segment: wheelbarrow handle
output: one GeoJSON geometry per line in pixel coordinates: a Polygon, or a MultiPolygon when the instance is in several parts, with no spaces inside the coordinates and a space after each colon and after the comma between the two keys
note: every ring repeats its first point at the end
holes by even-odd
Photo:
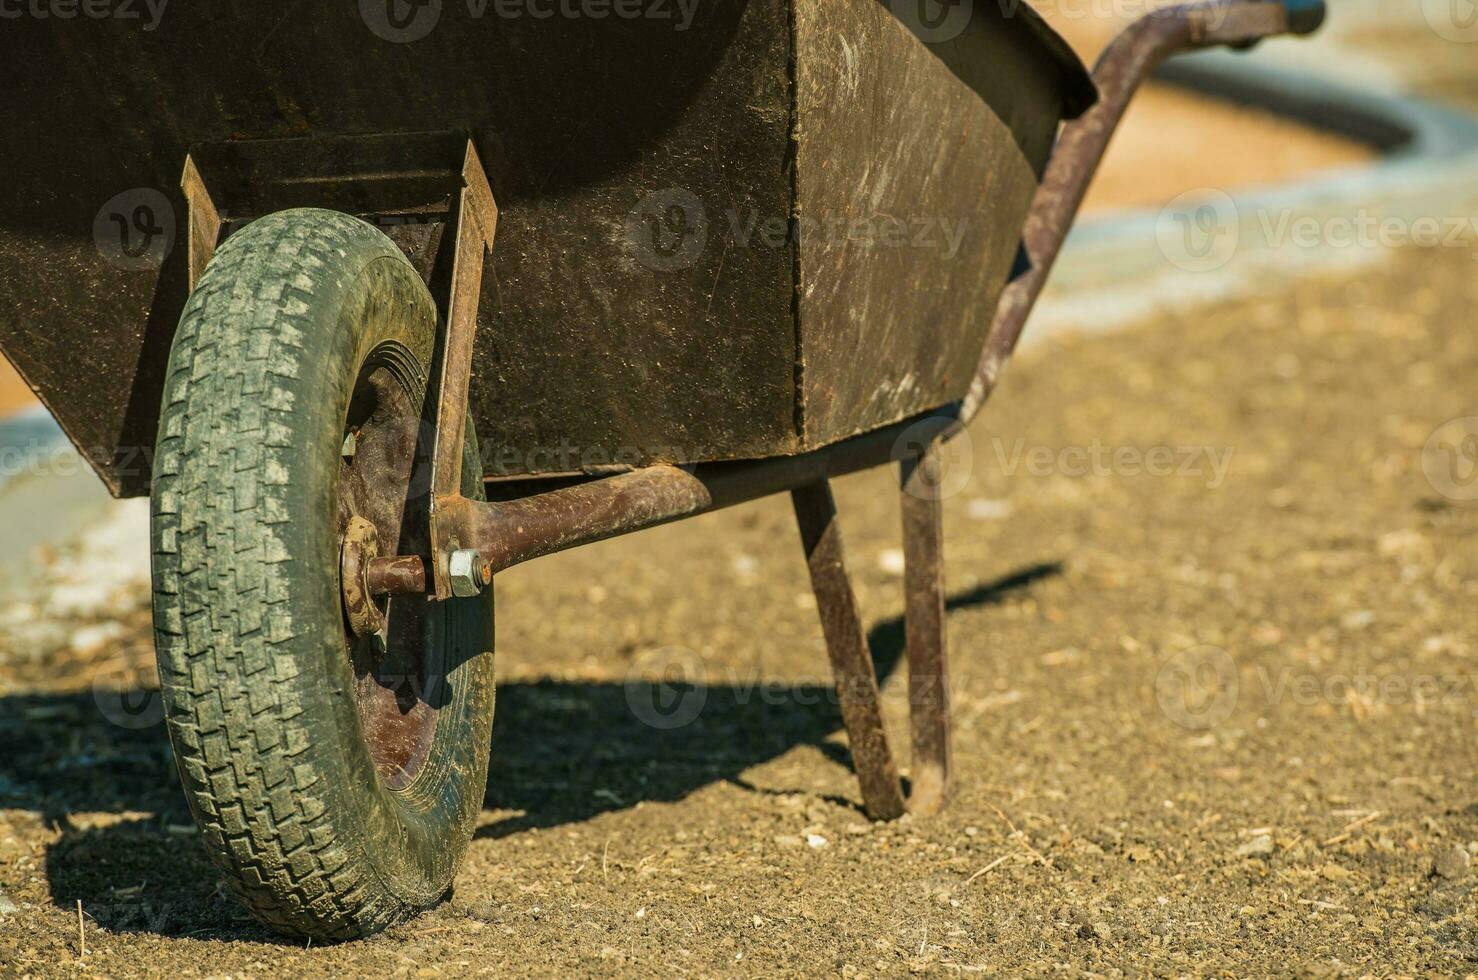
{"type": "Polygon", "coordinates": [[[1324,0],[1282,0],[1287,13],[1289,33],[1300,35],[1307,35],[1313,33],[1323,24],[1327,11],[1324,0]]]}
{"type": "Polygon", "coordinates": [[[1312,33],[1323,23],[1326,11],[1324,0],[1211,0],[1159,9],[1145,15],[1125,29],[1105,49],[1092,72],[1100,100],[1080,118],[1064,126],[1024,224],[1022,244],[1028,260],[1027,269],[1007,286],[997,305],[972,386],[961,407],[961,424],[967,424],[988,396],[1003,365],[1015,347],[1026,320],[1046,280],[1113,135],[1137,89],[1163,60],[1181,52],[1222,46],[1249,47],[1270,36],[1312,33]]]}

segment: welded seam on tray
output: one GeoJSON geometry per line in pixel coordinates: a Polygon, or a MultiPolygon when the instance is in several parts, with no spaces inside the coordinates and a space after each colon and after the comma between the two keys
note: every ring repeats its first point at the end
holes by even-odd
{"type": "Polygon", "coordinates": [[[788,133],[788,163],[790,170],[790,215],[793,232],[790,236],[792,267],[791,305],[793,348],[792,381],[793,410],[792,419],[797,451],[805,449],[805,403],[801,311],[802,271],[801,259],[799,155],[799,101],[800,95],[798,57],[799,42],[796,3],[786,3],[790,46],[787,61],[790,109],[788,133]]]}

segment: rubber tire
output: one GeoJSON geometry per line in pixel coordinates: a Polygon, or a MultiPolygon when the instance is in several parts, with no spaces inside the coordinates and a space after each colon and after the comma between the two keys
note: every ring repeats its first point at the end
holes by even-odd
{"type": "MultiPolygon", "coordinates": [[[[295,208],[256,220],[223,243],[186,305],[170,357],[153,474],[152,540],[156,644],[167,726],[186,795],[210,855],[244,904],[265,924],[295,936],[343,940],[372,934],[435,904],[445,895],[469,841],[485,792],[494,704],[491,588],[480,597],[439,603],[426,637],[446,656],[450,694],[437,719],[430,755],[409,786],[395,792],[382,785],[364,739],[353,699],[353,671],[345,655],[334,503],[345,415],[360,365],[377,345],[400,344],[413,355],[422,399],[436,331],[435,305],[423,282],[390,239],[365,222],[337,212],[295,208]]],[[[481,498],[476,442],[469,422],[462,492],[481,498]]]]}

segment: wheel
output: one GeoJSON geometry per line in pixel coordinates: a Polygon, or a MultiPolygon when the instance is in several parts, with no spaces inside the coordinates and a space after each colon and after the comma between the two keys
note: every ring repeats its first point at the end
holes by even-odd
{"type": "MultiPolygon", "coordinates": [[[[438,317],[426,287],[395,245],[374,227],[342,213],[298,208],[258,219],[224,241],[186,305],[170,357],[153,474],[152,529],[156,645],[167,725],[186,795],[208,851],[244,904],[263,922],[293,935],[337,940],[374,933],[436,903],[446,895],[485,795],[493,708],[492,594],[441,602],[398,596],[352,622],[341,592],[340,563],[352,545],[388,554],[427,554],[425,517],[430,468],[420,423],[438,317]]],[[[481,470],[469,421],[462,482],[464,495],[481,497],[481,470]]]]}

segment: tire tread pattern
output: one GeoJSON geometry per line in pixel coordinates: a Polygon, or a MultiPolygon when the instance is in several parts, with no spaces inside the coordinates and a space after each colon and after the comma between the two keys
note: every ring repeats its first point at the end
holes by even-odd
{"type": "Polygon", "coordinates": [[[395,899],[354,851],[365,846],[335,822],[321,772],[303,758],[315,733],[301,703],[292,596],[294,560],[274,530],[293,518],[286,456],[294,451],[294,413],[308,409],[315,379],[304,377],[303,339],[313,328],[314,284],[377,231],[349,216],[306,222],[275,215],[260,219],[225,242],[187,303],[169,363],[154,473],[153,544],[156,634],[167,719],[185,792],[209,853],[241,900],[265,923],[288,933],[343,940],[375,932],[418,911],[395,899]]]}

